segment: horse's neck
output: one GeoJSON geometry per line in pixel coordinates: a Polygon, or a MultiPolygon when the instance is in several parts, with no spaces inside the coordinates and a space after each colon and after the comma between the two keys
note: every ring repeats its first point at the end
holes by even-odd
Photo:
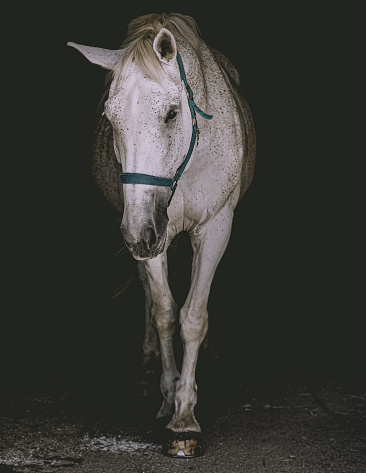
{"type": "MultiPolygon", "coordinates": [[[[181,41],[182,42],[177,41],[177,46],[182,58],[183,63],[186,73],[188,83],[193,92],[195,101],[200,108],[205,111],[206,105],[208,100],[206,82],[205,76],[207,72],[204,64],[202,60],[201,51],[197,53],[192,47],[185,42],[181,41]]],[[[201,39],[200,43],[202,48],[207,48],[207,46],[201,39]]]]}

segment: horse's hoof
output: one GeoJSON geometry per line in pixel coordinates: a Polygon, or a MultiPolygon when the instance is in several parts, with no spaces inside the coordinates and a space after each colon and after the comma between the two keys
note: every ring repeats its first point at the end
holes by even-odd
{"type": "Polygon", "coordinates": [[[177,458],[192,458],[197,457],[203,455],[204,451],[203,446],[203,441],[202,434],[199,432],[190,431],[182,432],[174,432],[167,428],[165,441],[164,441],[162,453],[167,456],[177,458]]]}

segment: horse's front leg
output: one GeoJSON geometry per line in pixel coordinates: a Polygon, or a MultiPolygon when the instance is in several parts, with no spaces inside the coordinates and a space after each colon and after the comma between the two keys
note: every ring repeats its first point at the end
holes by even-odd
{"type": "Polygon", "coordinates": [[[233,213],[232,209],[227,205],[207,224],[205,229],[197,234],[190,235],[194,254],[193,261],[191,285],[187,299],[180,313],[181,335],[183,342],[184,354],[181,375],[176,387],[175,400],[175,413],[167,427],[168,431],[168,438],[164,451],[168,456],[196,456],[203,453],[202,441],[200,433],[201,429],[194,415],[194,410],[197,400],[197,388],[195,380],[195,372],[199,349],[207,331],[208,325],[208,318],[207,305],[210,288],[217,266],[226,248],[230,236],[233,213]]]}
{"type": "Polygon", "coordinates": [[[173,337],[175,330],[177,318],[177,306],[172,296],[168,283],[168,273],[167,256],[165,252],[154,259],[144,261],[138,264],[143,265],[143,269],[146,275],[145,284],[148,285],[151,298],[151,324],[156,329],[159,339],[162,368],[162,372],[160,384],[161,391],[163,395],[163,403],[157,415],[157,419],[173,414],[174,410],[174,397],[176,385],[179,378],[179,373],[176,367],[173,348],[173,337]]]}

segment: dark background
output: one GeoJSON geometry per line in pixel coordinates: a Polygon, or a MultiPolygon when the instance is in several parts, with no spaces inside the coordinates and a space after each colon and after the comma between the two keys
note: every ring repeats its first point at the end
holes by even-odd
{"type": "MultiPolygon", "coordinates": [[[[3,92],[6,152],[2,154],[3,226],[6,242],[2,246],[3,273],[1,367],[3,375],[17,378],[69,376],[79,379],[116,379],[134,370],[139,360],[143,330],[143,294],[138,282],[135,262],[123,247],[118,217],[94,185],[90,168],[94,113],[103,90],[104,71],[88,62],[79,52],[65,46],[68,41],[114,49],[122,44],[129,20],[147,12],[178,11],[195,18],[205,41],[225,53],[240,72],[243,93],[252,108],[257,131],[257,165],[253,184],[237,208],[231,241],[214,279],[209,303],[211,342],[217,360],[241,377],[250,372],[264,373],[362,372],[366,359],[363,321],[365,316],[364,189],[364,93],[365,83],[363,22],[359,3],[303,2],[252,0],[239,3],[158,2],[120,2],[109,0],[101,2],[64,1],[17,3],[9,18],[13,26],[4,46],[5,68],[3,92]],[[132,278],[123,294],[113,299],[113,292],[132,278]]],[[[172,258],[170,280],[177,302],[182,306],[189,284],[190,248],[184,237],[172,258]]]]}

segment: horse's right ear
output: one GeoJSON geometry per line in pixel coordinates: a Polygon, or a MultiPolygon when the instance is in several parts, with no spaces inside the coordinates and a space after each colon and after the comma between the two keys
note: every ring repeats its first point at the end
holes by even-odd
{"type": "Polygon", "coordinates": [[[104,68],[109,70],[113,69],[117,62],[121,60],[124,54],[124,49],[111,50],[77,44],[78,43],[68,42],[67,45],[73,47],[82,53],[91,63],[96,64],[104,68]]]}

